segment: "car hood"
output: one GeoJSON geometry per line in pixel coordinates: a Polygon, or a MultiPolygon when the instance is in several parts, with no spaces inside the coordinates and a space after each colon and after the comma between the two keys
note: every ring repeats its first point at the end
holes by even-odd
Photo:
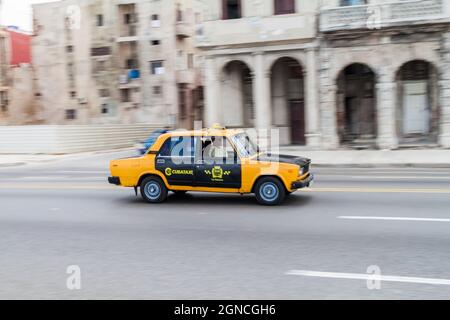
{"type": "Polygon", "coordinates": [[[256,158],[258,161],[271,162],[286,163],[300,165],[298,166],[303,167],[310,164],[311,160],[307,158],[303,157],[294,156],[288,155],[283,155],[267,153],[261,153],[263,154],[259,154],[256,158]]]}

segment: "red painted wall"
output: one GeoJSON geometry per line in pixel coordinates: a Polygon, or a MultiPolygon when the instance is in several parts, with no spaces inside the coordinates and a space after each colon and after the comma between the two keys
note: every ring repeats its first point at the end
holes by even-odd
{"type": "Polygon", "coordinates": [[[10,30],[7,30],[10,36],[11,52],[11,58],[10,65],[18,65],[22,63],[31,63],[31,39],[30,35],[10,30]]]}

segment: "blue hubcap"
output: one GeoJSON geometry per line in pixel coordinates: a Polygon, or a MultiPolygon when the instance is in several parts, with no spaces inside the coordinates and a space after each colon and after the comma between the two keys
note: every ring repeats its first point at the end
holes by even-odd
{"type": "Polygon", "coordinates": [[[276,200],[278,198],[279,194],[278,186],[274,183],[270,182],[266,182],[261,186],[261,190],[260,195],[262,199],[268,202],[272,202],[276,200]]]}
{"type": "Polygon", "coordinates": [[[157,200],[159,197],[161,193],[161,189],[158,183],[154,182],[150,182],[146,184],[144,190],[145,194],[149,199],[153,200],[157,200]]]}

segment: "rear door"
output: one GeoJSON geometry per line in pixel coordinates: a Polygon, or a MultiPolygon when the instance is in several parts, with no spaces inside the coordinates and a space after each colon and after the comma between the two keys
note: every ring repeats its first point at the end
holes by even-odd
{"type": "Polygon", "coordinates": [[[194,145],[195,141],[193,137],[189,136],[175,136],[167,139],[160,150],[155,160],[156,161],[155,168],[164,175],[170,185],[179,186],[192,186],[194,182],[194,163],[195,147],[194,145]]]}
{"type": "Polygon", "coordinates": [[[197,137],[198,140],[196,144],[195,171],[195,186],[217,188],[230,188],[237,189],[241,188],[241,163],[238,155],[231,144],[226,137],[220,136],[215,137],[197,137]]]}

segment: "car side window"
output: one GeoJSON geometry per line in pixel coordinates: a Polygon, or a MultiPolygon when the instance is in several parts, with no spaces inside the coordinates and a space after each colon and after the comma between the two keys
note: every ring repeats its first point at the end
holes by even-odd
{"type": "Polygon", "coordinates": [[[175,136],[166,140],[157,156],[164,157],[194,157],[194,141],[193,137],[187,136],[175,136]]]}
{"type": "Polygon", "coordinates": [[[209,137],[202,137],[201,142],[201,158],[205,163],[212,164],[236,164],[238,161],[238,157],[233,147],[227,138],[222,136],[213,136],[209,137]]]}

